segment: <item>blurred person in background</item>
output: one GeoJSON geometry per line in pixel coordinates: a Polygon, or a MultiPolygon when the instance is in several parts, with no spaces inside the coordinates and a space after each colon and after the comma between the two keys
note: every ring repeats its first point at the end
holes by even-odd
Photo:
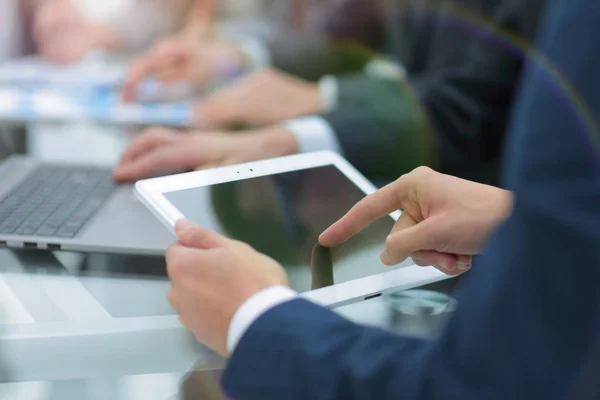
{"type": "MultiPolygon", "coordinates": [[[[510,1],[450,0],[442,2],[404,2],[400,5],[360,0],[327,3],[320,19],[313,18],[308,31],[282,31],[279,35],[236,41],[214,33],[194,48],[171,58],[151,52],[132,65],[124,93],[125,99],[134,99],[136,87],[144,77],[163,73],[171,81],[180,79],[198,82],[259,70],[235,81],[200,102],[195,111],[197,125],[205,128],[185,135],[167,129],[152,129],[142,134],[125,153],[114,175],[118,181],[135,180],[163,170],[177,171],[211,167],[317,150],[333,150],[341,153],[372,181],[383,183],[420,165],[436,165],[444,172],[484,182],[496,183],[501,149],[508,113],[520,75],[527,45],[520,49],[512,48],[508,36],[518,37],[521,43],[531,43],[545,0],[510,1]],[[250,130],[234,132],[231,126],[252,125],[250,130]]],[[[303,15],[320,15],[298,8],[303,15]]]]}
{"type": "Polygon", "coordinates": [[[192,4],[184,28],[156,42],[149,51],[134,62],[130,68],[123,97],[129,102],[136,98],[136,90],[142,80],[150,76],[166,84],[182,80],[192,86],[201,86],[219,78],[229,78],[242,72],[267,65],[267,50],[259,39],[277,36],[286,24],[281,19],[287,14],[289,1],[263,0],[191,0],[192,4]]]}
{"type": "MultiPolygon", "coordinates": [[[[145,50],[160,38],[180,31],[186,24],[186,19],[195,16],[187,13],[194,4],[192,0],[30,0],[32,4],[31,15],[34,39],[40,55],[49,62],[64,66],[73,64],[85,71],[105,68],[120,70],[129,57],[145,50]]],[[[126,135],[121,125],[102,125],[85,121],[68,120],[66,124],[49,124],[40,120],[28,125],[27,144],[31,156],[50,161],[94,162],[112,164],[118,161],[117,154],[130,142],[130,137],[126,135]]]]}
{"type": "Polygon", "coordinates": [[[79,61],[92,51],[97,50],[108,52],[136,52],[144,50],[158,38],[176,31],[184,24],[187,12],[193,0],[170,0],[166,1],[138,0],[29,0],[33,3],[34,36],[39,53],[50,61],[67,64],[79,61]]]}

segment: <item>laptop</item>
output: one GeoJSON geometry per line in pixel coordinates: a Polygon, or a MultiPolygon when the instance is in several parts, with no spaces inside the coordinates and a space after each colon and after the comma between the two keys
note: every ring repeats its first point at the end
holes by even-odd
{"type": "Polygon", "coordinates": [[[177,240],[175,236],[162,224],[135,198],[130,185],[117,185],[112,181],[110,168],[88,165],[46,163],[26,156],[12,156],[0,163],[0,247],[52,250],[156,255],[163,254],[167,247],[177,240]]]}

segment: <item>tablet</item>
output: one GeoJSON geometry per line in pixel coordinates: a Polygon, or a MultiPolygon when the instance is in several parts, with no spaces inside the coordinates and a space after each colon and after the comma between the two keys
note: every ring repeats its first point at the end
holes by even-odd
{"type": "Polygon", "coordinates": [[[444,274],[432,268],[418,267],[409,260],[394,269],[382,265],[380,253],[399,213],[393,214],[374,223],[347,242],[331,249],[322,248],[318,243],[318,236],[368,194],[377,189],[341,156],[330,152],[317,152],[140,181],[135,186],[135,193],[146,206],[172,230],[177,220],[185,218],[228,237],[245,242],[281,263],[286,270],[291,287],[305,296],[326,306],[338,306],[379,296],[384,293],[416,287],[447,278],[444,274]]]}

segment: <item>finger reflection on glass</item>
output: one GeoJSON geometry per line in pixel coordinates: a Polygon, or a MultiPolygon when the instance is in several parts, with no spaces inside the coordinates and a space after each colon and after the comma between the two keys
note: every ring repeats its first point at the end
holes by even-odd
{"type": "Polygon", "coordinates": [[[318,243],[314,247],[312,253],[311,262],[312,284],[312,290],[328,287],[334,285],[334,280],[333,263],[331,255],[331,250],[322,246],[318,243]]]}

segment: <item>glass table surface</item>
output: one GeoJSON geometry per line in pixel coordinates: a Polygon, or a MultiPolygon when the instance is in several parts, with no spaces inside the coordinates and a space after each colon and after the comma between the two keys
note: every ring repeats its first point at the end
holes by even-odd
{"type": "MultiPolygon", "coordinates": [[[[165,295],[169,287],[164,259],[160,257],[33,251],[0,249],[0,399],[53,400],[76,400],[101,399],[122,400],[219,399],[219,373],[226,361],[198,343],[180,324],[165,295]]],[[[410,323],[398,320],[384,297],[340,308],[336,311],[357,322],[379,326],[397,332],[427,335],[434,334],[439,328],[430,325],[410,331],[410,323]]],[[[438,284],[452,285],[452,279],[438,284]]]]}
{"type": "Polygon", "coordinates": [[[224,364],[222,359],[196,342],[192,336],[182,328],[175,313],[165,299],[169,284],[165,274],[166,269],[162,257],[129,256],[100,254],[53,253],[38,251],[10,251],[5,249],[0,251],[0,399],[85,399],[89,398],[132,399],[168,399],[178,392],[181,380],[190,371],[219,369],[224,364]]]}

